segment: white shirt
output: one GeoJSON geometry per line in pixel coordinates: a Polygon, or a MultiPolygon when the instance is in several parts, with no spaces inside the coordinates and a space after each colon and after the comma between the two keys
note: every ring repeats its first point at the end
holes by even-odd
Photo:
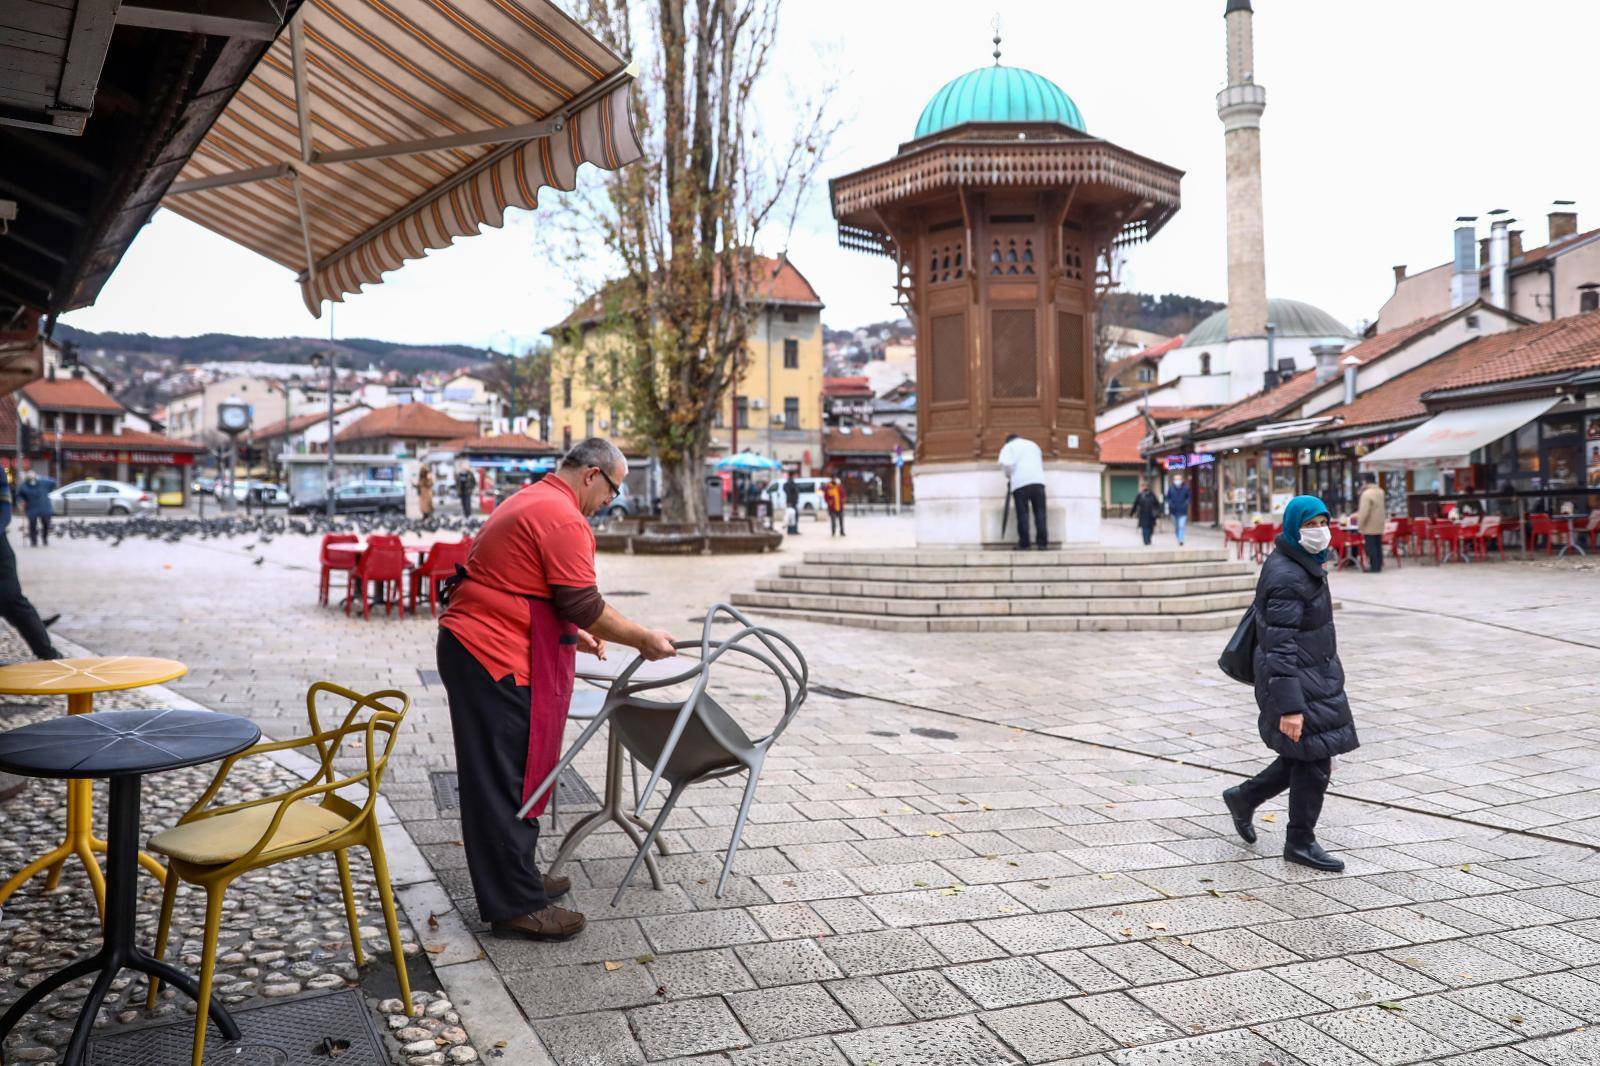
{"type": "Polygon", "coordinates": [[[1037,444],[1025,438],[1019,437],[1003,445],[998,457],[998,461],[1009,477],[1012,490],[1045,482],[1041,448],[1037,444]]]}

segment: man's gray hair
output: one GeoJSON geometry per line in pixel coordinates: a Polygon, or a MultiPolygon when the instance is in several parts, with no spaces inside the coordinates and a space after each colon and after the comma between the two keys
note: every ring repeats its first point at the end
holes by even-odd
{"type": "Polygon", "coordinates": [[[615,444],[602,437],[590,437],[574,445],[562,459],[560,465],[561,469],[586,469],[592,467],[597,467],[609,474],[619,466],[627,466],[625,457],[615,444]]]}

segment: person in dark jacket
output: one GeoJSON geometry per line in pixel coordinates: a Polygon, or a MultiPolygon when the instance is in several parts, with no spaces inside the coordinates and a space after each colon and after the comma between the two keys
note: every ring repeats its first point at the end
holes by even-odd
{"type": "Polygon", "coordinates": [[[1287,861],[1326,871],[1342,871],[1345,863],[1325,851],[1316,840],[1315,829],[1330,779],[1331,759],[1357,749],[1359,742],[1344,687],[1344,672],[1337,653],[1331,596],[1322,563],[1330,557],[1329,511],[1317,497],[1297,496],[1286,506],[1282,531],[1262,568],[1254,601],[1257,640],[1253,661],[1260,736],[1279,757],[1257,776],[1222,793],[1236,829],[1248,843],[1256,840],[1252,814],[1264,801],[1289,789],[1289,820],[1283,855],[1287,861]]]}
{"type": "Polygon", "coordinates": [[[473,498],[479,487],[477,478],[467,466],[461,466],[455,476],[454,485],[462,509],[463,517],[471,517],[473,498]]]}
{"type": "Polygon", "coordinates": [[[1147,481],[1141,479],[1139,492],[1132,504],[1131,511],[1137,522],[1143,538],[1143,543],[1147,546],[1151,544],[1153,532],[1162,507],[1161,502],[1151,490],[1147,481]]]}
{"type": "Polygon", "coordinates": [[[798,483],[796,482],[794,472],[789,472],[783,486],[783,491],[786,508],[786,531],[790,534],[799,534],[800,494],[798,483]]]}
{"type": "Polygon", "coordinates": [[[29,546],[38,547],[42,530],[43,544],[48,547],[53,506],[50,494],[57,486],[57,482],[51,478],[38,476],[35,471],[29,470],[24,477],[23,482],[16,489],[16,497],[24,506],[28,524],[29,546]]]}
{"type": "Polygon", "coordinates": [[[17,562],[6,532],[12,516],[12,490],[5,468],[0,467],[0,616],[14,627],[37,659],[57,659],[63,657],[53,644],[47,630],[49,623],[41,619],[36,609],[23,593],[17,571],[17,562]]]}
{"type": "Polygon", "coordinates": [[[1165,497],[1168,513],[1172,516],[1177,541],[1180,546],[1184,544],[1187,522],[1189,515],[1191,494],[1182,474],[1176,474],[1166,490],[1165,497]]]}

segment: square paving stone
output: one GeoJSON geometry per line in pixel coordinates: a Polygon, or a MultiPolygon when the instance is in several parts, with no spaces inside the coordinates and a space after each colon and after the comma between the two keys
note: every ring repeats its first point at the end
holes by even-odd
{"type": "Polygon", "coordinates": [[[1447,1044],[1462,1050],[1475,1050],[1514,1042],[1518,1038],[1516,1033],[1486,1017],[1442,995],[1433,995],[1408,999],[1396,1005],[1402,1008],[1401,1016],[1411,1024],[1430,1033],[1447,1044]]]}
{"type": "Polygon", "coordinates": [[[1539,975],[1510,981],[1506,986],[1591,1022],[1600,1022],[1600,985],[1578,974],[1564,973],[1539,975]]]}
{"type": "Polygon", "coordinates": [[[608,1010],[656,1003],[657,982],[645,968],[630,960],[619,970],[609,971],[600,963],[508,973],[504,975],[505,983],[528,1017],[534,1019],[597,1010],[608,1010]]]}
{"type": "Polygon", "coordinates": [[[824,951],[847,976],[869,976],[907,970],[932,968],[944,965],[946,960],[913,931],[907,928],[825,938],[821,943],[824,951]]]}
{"type": "Polygon", "coordinates": [[[731,994],[726,998],[746,1031],[757,1041],[766,1042],[824,1035],[853,1029],[854,1025],[848,1015],[820,985],[806,984],[731,994]]]}
{"type": "Polygon", "coordinates": [[[737,909],[643,918],[638,921],[657,954],[722,947],[764,941],[767,936],[745,911],[737,909]]]}
{"type": "Polygon", "coordinates": [[[982,962],[947,968],[943,973],[983,1008],[992,1009],[1070,996],[1076,993],[1076,986],[1034,958],[1022,957],[982,962]]]}
{"type": "Polygon", "coordinates": [[[1132,985],[1149,985],[1189,979],[1197,974],[1146,944],[1132,943],[1088,948],[1084,953],[1132,985]]]}
{"type": "Polygon", "coordinates": [[[1468,1053],[1443,1059],[1435,1060],[1436,1066],[1537,1066],[1538,1061],[1515,1047],[1496,1047],[1468,1053]]]}
{"type": "Polygon", "coordinates": [[[816,914],[826,922],[834,933],[843,935],[883,929],[884,925],[860,900],[852,898],[816,900],[811,905],[816,914]]]}
{"type": "Polygon", "coordinates": [[[910,1022],[916,1019],[882,982],[880,978],[866,977],[827,982],[825,987],[851,1016],[860,1028],[873,1028],[910,1022]]]}
{"type": "Polygon", "coordinates": [[[1442,994],[1444,998],[1476,1012],[1526,1038],[1545,1036],[1580,1026],[1583,1020],[1553,1006],[1502,985],[1488,985],[1442,994]]]}
{"type": "Polygon", "coordinates": [[[1318,1008],[1302,992],[1286,982],[1264,971],[1249,971],[1131,990],[1132,996],[1181,1028],[1195,1034],[1302,1015],[1318,1008]]]}
{"type": "Polygon", "coordinates": [[[973,1008],[971,1001],[936,970],[921,970],[882,976],[879,980],[916,1018],[926,1020],[970,1012],[973,1008]]]}
{"type": "Polygon", "coordinates": [[[1000,918],[976,923],[976,929],[1012,954],[1031,954],[1104,944],[1109,940],[1106,934],[1066,912],[1054,912],[1043,914],[1029,914],[1000,918]]]}
{"type": "Polygon", "coordinates": [[[974,962],[1005,956],[1007,950],[985,935],[975,925],[964,923],[947,924],[919,927],[916,931],[952,963],[974,962]]]}
{"type": "Polygon", "coordinates": [[[1409,989],[1386,980],[1344,959],[1329,959],[1280,967],[1272,972],[1334,1008],[1348,1008],[1409,996],[1409,989]]]}
{"type": "MultiPolygon", "coordinates": [[[[1030,909],[999,886],[983,885],[979,886],[934,889],[867,897],[863,902],[889,927],[906,927],[958,921],[970,921],[1026,912],[1030,909]]],[[[1024,887],[1019,887],[1018,894],[1032,891],[1024,887]]]]}
{"type": "Polygon", "coordinates": [[[1309,1066],[1370,1066],[1370,1060],[1343,1045],[1300,1019],[1289,1019],[1251,1027],[1252,1031],[1270,1041],[1278,1047],[1302,1060],[1309,1066]]]}
{"type": "Polygon", "coordinates": [[[629,1011],[628,1019],[645,1053],[653,1060],[700,1054],[744,1046],[751,1043],[721,998],[704,998],[695,1000],[674,1001],[629,1011]]]}
{"type": "Polygon", "coordinates": [[[1307,958],[1325,958],[1393,947],[1407,943],[1403,939],[1362,921],[1356,916],[1339,914],[1259,926],[1254,930],[1264,937],[1307,958]]]}
{"type": "Polygon", "coordinates": [[[1079,913],[1084,920],[1112,936],[1137,939],[1155,936],[1178,936],[1224,928],[1255,927],[1281,920],[1285,914],[1258,900],[1229,897],[1205,897],[1137,903],[1115,908],[1101,908],[1079,913]]]}
{"type": "Polygon", "coordinates": [[[637,957],[652,951],[635,919],[589,921],[582,935],[564,942],[551,943],[530,941],[522,937],[501,937],[487,933],[478,938],[487,954],[501,972],[637,957]]]}
{"type": "Polygon", "coordinates": [[[1129,983],[1081,951],[1069,950],[1038,956],[1039,960],[1070,981],[1082,992],[1095,993],[1126,988],[1129,983]]]}
{"type": "Polygon", "coordinates": [[[1409,943],[1422,943],[1430,941],[1456,938],[1462,935],[1462,931],[1426,915],[1412,906],[1361,911],[1360,920],[1394,935],[1409,943]]]}
{"type": "Polygon", "coordinates": [[[1452,988],[1529,976],[1528,972],[1486,951],[1462,942],[1443,942],[1387,951],[1382,954],[1392,960],[1414,969],[1452,988]]]}
{"type": "Polygon", "coordinates": [[[646,1061],[644,1055],[633,1037],[626,1019],[618,1011],[576,1015],[536,1022],[533,1028],[559,1066],[638,1066],[646,1061]]]}
{"type": "Polygon", "coordinates": [[[753,907],[748,911],[771,939],[780,940],[803,937],[824,936],[834,932],[808,904],[797,902],[753,907]]]}
{"type": "Polygon", "coordinates": [[[756,875],[753,880],[776,902],[780,903],[842,897],[851,897],[859,895],[861,890],[845,875],[834,870],[824,870],[777,874],[756,875]]]}
{"type": "Polygon", "coordinates": [[[730,949],[717,949],[658,956],[648,965],[657,984],[667,989],[668,995],[674,998],[690,998],[753,989],[757,985],[730,949]]]}
{"type": "Polygon", "coordinates": [[[1247,929],[1230,929],[1195,934],[1190,938],[1192,946],[1236,970],[1261,968],[1300,961],[1301,957],[1247,929]]]}
{"type": "Polygon", "coordinates": [[[1416,1061],[1423,1058],[1442,1056],[1461,1049],[1444,1042],[1422,1029],[1404,1020],[1404,1015],[1373,1006],[1354,1009],[1310,1019],[1310,1023],[1324,1033],[1385,1066],[1416,1061]]]}
{"type": "Polygon", "coordinates": [[[1349,960],[1391,982],[1406,988],[1412,994],[1425,994],[1443,990],[1446,986],[1417,970],[1390,959],[1382,953],[1365,953],[1351,956],[1349,960]]]}
{"type": "Polygon", "coordinates": [[[1182,1037],[1186,1035],[1123,992],[1110,992],[1097,995],[1084,996],[1068,1000],[1067,1005],[1110,1036],[1117,1043],[1126,1046],[1164,1041],[1182,1037]]]}
{"type": "Polygon", "coordinates": [[[1600,1061],[1600,1030],[1588,1029],[1580,1032],[1559,1035],[1519,1045],[1519,1050],[1546,1066],[1593,1066],[1600,1061]]]}
{"type": "Polygon", "coordinates": [[[1302,1062],[1250,1031],[1241,1029],[1185,1039],[1133,1049],[1116,1050],[1106,1054],[1116,1066],[1305,1066],[1302,1062]]]}
{"type": "MultiPolygon", "coordinates": [[[[847,1060],[831,1039],[824,1037],[772,1044],[729,1052],[727,1061],[736,1066],[847,1066],[847,1060]]],[[[710,1062],[720,1062],[721,1058],[713,1058],[710,1062]]]]}
{"type": "Polygon", "coordinates": [[[835,1037],[836,1042],[853,1066],[995,1066],[1001,1063],[1014,1063],[1019,1060],[972,1016],[911,1024],[906,1026],[868,1030],[835,1037]]]}
{"type": "Polygon", "coordinates": [[[743,964],[760,986],[765,987],[836,978],[844,975],[813,939],[806,939],[744,945],[735,949],[743,964]]]}
{"type": "Polygon", "coordinates": [[[1115,1047],[1114,1043],[1061,1002],[1047,1002],[982,1013],[979,1017],[983,1024],[1029,1063],[1043,1063],[1071,1056],[1085,1055],[1115,1047]]]}

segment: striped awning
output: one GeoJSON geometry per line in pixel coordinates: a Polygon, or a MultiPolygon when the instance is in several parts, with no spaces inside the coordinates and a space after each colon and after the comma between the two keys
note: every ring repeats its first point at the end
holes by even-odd
{"type": "Polygon", "coordinates": [[[643,154],[628,108],[632,72],[625,62],[547,0],[306,0],[294,21],[258,64],[167,192],[165,206],[297,272],[307,308],[319,316],[323,300],[340,301],[410,260],[503,221],[508,208],[534,209],[542,186],[571,191],[581,162],[617,170],[643,154]]]}

